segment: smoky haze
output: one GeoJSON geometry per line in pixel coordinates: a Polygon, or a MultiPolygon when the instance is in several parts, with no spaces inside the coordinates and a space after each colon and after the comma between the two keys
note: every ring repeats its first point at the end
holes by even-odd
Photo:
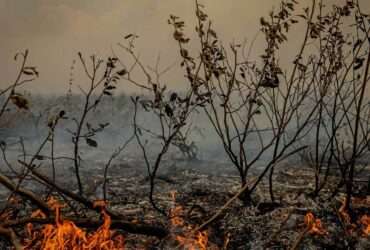
{"type": "MultiPolygon", "coordinates": [[[[190,37],[194,36],[194,1],[182,0],[120,0],[65,0],[61,1],[47,0],[0,0],[0,20],[1,28],[0,51],[0,73],[2,77],[0,88],[9,84],[13,79],[17,69],[13,59],[14,53],[28,48],[31,53],[31,64],[37,66],[41,74],[39,79],[28,90],[39,93],[62,93],[67,90],[71,64],[79,50],[86,55],[96,54],[104,58],[112,54],[112,50],[119,54],[116,44],[122,40],[125,34],[134,33],[141,37],[137,42],[137,49],[140,53],[142,59],[149,65],[153,65],[160,54],[162,67],[180,62],[177,56],[177,46],[172,37],[172,28],[166,23],[170,14],[180,16],[186,23],[190,37]]],[[[248,43],[255,37],[259,29],[259,17],[268,15],[269,11],[278,6],[280,0],[202,0],[202,4],[206,6],[207,11],[220,38],[226,45],[233,42],[240,43],[246,39],[248,43]]],[[[165,81],[173,88],[182,88],[182,75],[175,70],[166,75],[165,81]]],[[[284,54],[288,61],[292,53],[291,47],[300,43],[298,39],[289,42],[290,49],[284,54]]],[[[120,88],[124,91],[135,91],[131,86],[122,84],[120,88]]],[[[363,10],[368,10],[370,6],[370,1],[362,0],[363,10]]],[[[256,53],[264,47],[263,43],[256,43],[254,46],[256,53]]],[[[310,4],[310,0],[300,1],[302,8],[310,4]]],[[[340,0],[329,0],[325,2],[329,7],[333,2],[337,3],[340,0]]],[[[294,32],[295,36],[301,34],[302,30],[298,28],[294,32]]]]}
{"type": "MultiPolygon", "coordinates": [[[[173,38],[173,28],[166,23],[170,14],[178,16],[186,23],[186,33],[192,39],[189,44],[196,53],[197,45],[194,29],[196,25],[194,1],[185,0],[72,0],[54,1],[50,0],[0,0],[0,19],[2,35],[0,41],[0,73],[2,77],[0,88],[10,85],[18,69],[13,57],[16,52],[26,49],[30,50],[29,64],[37,66],[41,76],[25,88],[33,94],[31,99],[32,121],[37,120],[47,106],[55,107],[51,114],[65,108],[59,99],[51,97],[54,95],[62,98],[68,89],[72,62],[77,59],[77,54],[80,50],[85,57],[95,54],[103,58],[111,56],[114,51],[122,60],[126,60],[125,56],[117,45],[127,34],[134,33],[140,36],[135,45],[141,60],[147,65],[154,65],[160,55],[160,67],[164,68],[170,65],[176,65],[161,80],[172,89],[181,89],[187,84],[183,76],[183,71],[179,69],[180,59],[178,55],[178,46],[173,38]],[[48,96],[43,99],[38,94],[48,96]]],[[[267,16],[271,10],[278,7],[280,0],[202,0],[213,26],[225,47],[232,43],[253,43],[252,55],[258,58],[265,46],[262,35],[258,34],[261,16],[267,16]],[[257,35],[257,41],[252,42],[257,35]]],[[[115,103],[124,100],[125,105],[115,104],[111,111],[109,102],[104,104],[102,113],[107,115],[100,120],[92,120],[96,123],[107,122],[113,123],[99,139],[99,150],[105,149],[109,152],[132,134],[132,107],[125,106],[129,101],[128,97],[121,97],[116,95],[115,103]]],[[[218,141],[202,117],[194,117],[199,126],[191,136],[205,158],[224,157],[221,146],[214,146],[218,141]]],[[[298,48],[303,38],[303,27],[298,25],[291,33],[293,37],[289,38],[289,47],[283,45],[280,59],[282,63],[291,62],[297,51],[292,48],[298,48]]],[[[81,94],[77,86],[86,87],[87,79],[77,75],[84,72],[77,62],[76,64],[73,94],[81,94]]],[[[139,90],[127,82],[120,82],[117,92],[131,93],[139,90]]],[[[26,138],[35,135],[41,136],[43,132],[26,127],[17,129],[18,133],[22,132],[26,138]]],[[[61,133],[59,137],[62,147],[71,143],[70,134],[61,133]]],[[[325,3],[329,9],[333,3],[344,2],[346,0],[326,0],[325,3]]],[[[370,1],[362,0],[363,11],[370,10],[370,1]]],[[[310,5],[312,0],[299,1],[301,9],[310,5]]],[[[144,114],[144,123],[154,124],[152,117],[144,114]]],[[[43,118],[39,122],[45,126],[48,116],[44,114],[43,118]]],[[[78,117],[80,110],[75,114],[67,112],[70,117],[78,117]]],[[[80,107],[81,102],[76,101],[76,107],[80,107]]],[[[45,132],[45,128],[41,126],[39,130],[45,132]]],[[[65,128],[71,126],[65,123],[65,128]]],[[[26,121],[19,124],[28,124],[26,121]]],[[[35,122],[30,125],[35,127],[35,122]]],[[[67,147],[60,150],[65,151],[67,147]]]]}

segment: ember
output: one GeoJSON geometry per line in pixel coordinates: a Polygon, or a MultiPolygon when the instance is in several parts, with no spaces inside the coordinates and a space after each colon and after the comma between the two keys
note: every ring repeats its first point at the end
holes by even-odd
{"type": "Polygon", "coordinates": [[[316,219],[314,215],[310,212],[305,215],[304,221],[309,231],[307,231],[311,234],[314,234],[323,235],[327,234],[327,232],[323,227],[320,219],[316,219]]]}
{"type": "Polygon", "coordinates": [[[368,237],[369,235],[370,237],[370,216],[366,215],[364,215],[360,218],[360,222],[363,226],[364,227],[363,230],[364,235],[368,237]]]}

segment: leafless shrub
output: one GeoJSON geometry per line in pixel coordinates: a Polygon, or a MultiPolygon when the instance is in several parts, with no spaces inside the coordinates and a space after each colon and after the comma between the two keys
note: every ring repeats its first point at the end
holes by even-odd
{"type": "MultiPolygon", "coordinates": [[[[133,120],[135,136],[139,146],[142,151],[148,174],[150,183],[150,190],[149,197],[153,207],[165,215],[166,213],[163,208],[158,207],[154,199],[155,185],[156,177],[164,156],[168,151],[171,146],[177,146],[192,157],[196,156],[192,148],[183,149],[184,146],[190,147],[187,143],[187,136],[189,132],[189,126],[188,122],[193,111],[198,107],[204,105],[206,98],[200,98],[195,94],[194,89],[190,89],[182,93],[168,91],[166,86],[161,81],[161,75],[168,71],[166,70],[160,71],[158,67],[152,68],[145,67],[139,58],[135,51],[134,41],[138,36],[131,34],[125,37],[127,45],[119,44],[122,49],[134,60],[132,66],[126,66],[121,60],[121,64],[126,67],[126,73],[123,79],[147,91],[148,95],[132,97],[135,110],[133,120]],[[140,110],[151,113],[159,125],[159,129],[154,129],[155,125],[149,126],[140,124],[138,117],[140,110]],[[153,160],[148,155],[147,141],[144,134],[147,134],[161,143],[153,160]],[[137,67],[145,77],[146,83],[136,79],[133,72],[137,67]]],[[[182,56],[183,62],[181,63],[189,68],[193,67],[193,61],[184,54],[182,56]]],[[[183,37],[178,40],[178,47],[183,51],[188,39],[183,37]]],[[[175,31],[176,32],[183,27],[173,23],[175,31]]]]}
{"type": "Polygon", "coordinates": [[[80,140],[84,139],[89,146],[97,148],[98,144],[94,137],[95,135],[103,130],[110,123],[104,123],[94,126],[87,121],[87,117],[90,112],[94,110],[104,96],[112,96],[112,91],[116,88],[115,84],[125,72],[124,70],[117,70],[116,67],[117,58],[108,58],[104,66],[104,61],[94,56],[90,56],[91,66],[88,65],[81,53],[79,53],[79,59],[83,67],[85,73],[90,82],[88,89],[85,91],[83,88],[79,87],[84,96],[84,101],[81,116],[72,118],[76,126],[76,131],[69,131],[72,135],[72,139],[74,146],[74,165],[76,178],[80,195],[83,195],[83,183],[81,182],[80,171],[80,163],[81,159],[80,154],[80,140]]]}
{"type": "MultiPolygon", "coordinates": [[[[189,81],[189,89],[193,89],[197,98],[207,100],[201,107],[220,140],[227,155],[239,173],[242,187],[246,187],[248,183],[247,177],[251,167],[255,166],[262,157],[269,154],[269,150],[273,150],[273,157],[251,190],[245,190],[243,200],[250,203],[250,194],[270,168],[272,176],[274,165],[282,159],[293,153],[288,151],[303,129],[298,129],[296,135],[282,146],[288,125],[311,90],[311,85],[303,83],[303,76],[297,82],[296,75],[300,74],[298,59],[290,76],[284,75],[278,63],[278,52],[280,44],[287,40],[286,34],[289,30],[291,25],[298,22],[292,17],[296,1],[283,1],[278,12],[270,15],[271,22],[261,18],[262,31],[265,35],[267,47],[262,57],[261,65],[242,57],[240,51],[241,45],[233,44],[227,50],[220,42],[202,5],[196,2],[196,16],[198,23],[196,29],[201,49],[200,56],[193,56],[184,48],[180,46],[180,55],[184,60],[182,65],[186,70],[186,76],[189,81]],[[256,135],[258,139],[257,152],[251,152],[247,145],[256,135]],[[191,62],[187,66],[185,62],[191,62]],[[270,136],[265,136],[266,132],[270,136]]],[[[171,16],[169,23],[175,27],[174,37],[177,42],[188,42],[182,32],[183,23],[177,16],[171,16]]],[[[297,59],[303,54],[308,38],[307,34],[297,59]]],[[[305,121],[301,127],[305,126],[313,115],[307,117],[305,121]]],[[[313,11],[307,14],[307,19],[312,18],[313,11]]],[[[271,199],[273,195],[271,190],[271,199]]]]}
{"type": "MultiPolygon", "coordinates": [[[[261,17],[261,31],[265,35],[266,47],[260,63],[244,58],[240,52],[241,44],[232,44],[228,50],[220,42],[203,6],[196,1],[196,16],[197,22],[196,31],[201,50],[199,55],[192,56],[185,46],[189,41],[183,32],[184,22],[172,14],[168,22],[174,27],[174,39],[180,44],[179,49],[182,60],[181,65],[185,70],[185,75],[189,82],[188,92],[195,96],[196,100],[203,101],[195,108],[202,109],[220,140],[227,155],[239,173],[245,202],[250,202],[250,195],[268,172],[271,201],[275,201],[273,190],[273,179],[274,169],[278,162],[311,146],[306,144],[297,147],[297,143],[314,131],[315,135],[314,152],[309,155],[314,164],[316,182],[314,194],[318,194],[325,184],[329,173],[329,167],[324,174],[324,179],[320,181],[323,166],[335,161],[341,166],[342,178],[350,191],[356,159],[367,147],[366,119],[361,117],[367,112],[364,100],[368,71],[363,55],[367,50],[367,30],[366,15],[361,13],[359,4],[348,0],[343,7],[335,5],[327,14],[324,10],[323,3],[313,0],[310,8],[305,8],[303,14],[296,10],[297,1],[282,1],[278,11],[270,13],[268,19],[261,17]],[[279,49],[281,44],[287,42],[290,27],[302,20],[306,27],[301,45],[298,49],[292,66],[284,71],[279,64],[279,49]],[[249,170],[259,162],[264,155],[269,155],[272,150],[272,156],[259,176],[251,187],[247,187],[249,170]],[[349,161],[344,154],[343,141],[337,136],[340,131],[347,131],[348,123],[352,135],[351,150],[353,151],[349,161]],[[355,44],[349,44],[351,37],[345,36],[344,18],[354,17],[356,22],[353,27],[358,37],[354,37],[355,44]],[[253,139],[253,135],[258,137],[258,151],[252,153],[248,147],[249,142],[253,139]],[[350,72],[357,72],[364,67],[363,77],[349,79],[350,72]],[[326,136],[325,142],[320,140],[326,136]]],[[[166,89],[152,83],[152,79],[140,62],[135,61],[143,70],[154,92],[154,102],[149,102],[152,108],[161,97],[166,89]]],[[[154,110],[160,118],[166,114],[166,102],[162,113],[154,110]]]]}
{"type": "MultiPolygon", "coordinates": [[[[315,184],[314,197],[318,194],[326,184],[330,170],[334,167],[338,167],[341,175],[341,180],[333,195],[345,184],[347,189],[347,202],[350,202],[353,188],[353,177],[360,159],[367,153],[369,133],[369,107],[366,94],[368,79],[369,30],[367,16],[361,12],[361,7],[357,1],[347,1],[343,7],[336,6],[328,13],[324,13],[322,0],[319,4],[319,14],[312,24],[311,38],[317,49],[317,56],[313,57],[318,68],[313,87],[314,92],[309,97],[312,103],[318,103],[319,106],[314,118],[312,131],[314,135],[313,145],[304,157],[314,169],[315,177],[315,184]],[[349,31],[345,31],[350,22],[353,23],[349,31]],[[323,179],[320,178],[323,173],[323,179]]],[[[302,113],[308,111],[304,108],[302,113]]]]}

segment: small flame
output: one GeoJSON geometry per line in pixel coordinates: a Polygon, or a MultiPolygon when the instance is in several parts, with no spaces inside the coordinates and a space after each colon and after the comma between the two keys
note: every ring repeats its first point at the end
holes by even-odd
{"type": "Polygon", "coordinates": [[[346,198],[345,198],[342,203],[341,207],[339,209],[339,213],[343,221],[348,224],[351,224],[351,219],[349,215],[346,210],[346,198]]]}
{"type": "Polygon", "coordinates": [[[184,233],[184,236],[178,235],[177,234],[176,239],[179,243],[184,249],[193,250],[206,250],[208,243],[208,234],[207,230],[196,232],[194,236],[191,232],[194,227],[193,225],[186,225],[186,224],[182,217],[184,213],[182,206],[176,204],[176,192],[172,190],[171,195],[174,206],[171,210],[170,214],[171,218],[171,223],[173,227],[177,228],[181,228],[184,233]]]}
{"type": "Polygon", "coordinates": [[[341,218],[345,225],[346,229],[346,231],[349,233],[347,234],[352,234],[355,230],[356,229],[356,225],[352,223],[351,218],[347,211],[346,210],[346,199],[345,197],[340,208],[339,209],[339,214],[341,218]]]}
{"type": "Polygon", "coordinates": [[[39,208],[37,211],[36,209],[33,213],[32,211],[31,218],[45,218],[47,217],[39,208]]]}
{"type": "MultiPolygon", "coordinates": [[[[107,213],[105,208],[106,204],[102,202],[97,202],[93,204],[97,207],[100,207],[104,222],[95,232],[87,233],[83,230],[75,225],[72,221],[64,220],[61,217],[60,210],[62,206],[59,202],[54,199],[50,199],[48,205],[55,210],[55,224],[50,224],[46,225],[39,231],[35,231],[32,224],[27,224],[27,232],[31,240],[28,240],[24,250],[29,250],[34,249],[37,245],[40,249],[49,250],[63,250],[67,249],[76,250],[94,249],[105,250],[109,250],[113,249],[118,250],[124,249],[124,239],[121,235],[113,237],[114,233],[110,230],[111,220],[110,216],[107,213]]],[[[45,218],[43,212],[37,211],[32,214],[33,217],[38,217],[45,218]]]]}
{"type": "Polygon", "coordinates": [[[208,242],[208,235],[207,231],[199,231],[201,232],[197,232],[196,239],[197,244],[199,248],[199,249],[203,249],[206,250],[208,242]]]}
{"type": "Polygon", "coordinates": [[[208,233],[205,231],[201,231],[203,232],[197,232],[195,236],[192,237],[176,236],[176,240],[180,243],[180,245],[184,247],[184,249],[193,250],[205,250],[207,249],[208,241],[208,233]]]}
{"type": "Polygon", "coordinates": [[[366,215],[363,215],[360,219],[360,223],[364,226],[363,231],[364,235],[366,236],[370,236],[370,216],[366,215]]]}
{"type": "Polygon", "coordinates": [[[310,234],[314,234],[323,235],[327,234],[327,232],[323,227],[320,219],[316,219],[312,212],[308,212],[305,216],[304,221],[308,229],[310,234]]]}

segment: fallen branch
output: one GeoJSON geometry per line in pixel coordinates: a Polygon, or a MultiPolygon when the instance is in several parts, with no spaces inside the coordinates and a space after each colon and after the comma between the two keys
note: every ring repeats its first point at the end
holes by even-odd
{"type": "MultiPolygon", "coordinates": [[[[86,198],[61,187],[51,180],[46,176],[40,173],[35,169],[31,167],[26,163],[22,161],[19,161],[22,165],[26,166],[31,171],[32,175],[33,175],[48,186],[53,188],[58,192],[82,204],[86,207],[90,209],[95,211],[100,212],[100,209],[97,207],[95,207],[93,202],[86,198]]],[[[120,218],[120,215],[117,214],[107,209],[107,213],[113,218],[120,218]]]]}
{"type": "MultiPolygon", "coordinates": [[[[265,173],[267,173],[268,168],[266,168],[264,172],[258,178],[256,177],[248,183],[247,183],[240,189],[238,193],[237,193],[222,206],[212,217],[197,228],[192,232],[197,232],[203,229],[218,218],[226,209],[228,207],[247,190],[250,192],[254,190],[259,182],[261,181],[265,173]],[[252,188],[248,188],[250,183],[253,183],[252,188]]],[[[281,161],[287,158],[297,152],[305,148],[307,146],[303,146],[293,151],[286,155],[278,161],[281,161]]]]}
{"type": "MultiPolygon", "coordinates": [[[[129,222],[122,220],[112,220],[110,227],[112,229],[117,229],[125,231],[129,233],[145,235],[150,236],[154,236],[160,238],[166,237],[169,233],[167,230],[161,227],[142,224],[138,224],[129,222]]],[[[55,224],[55,217],[49,217],[47,218],[26,218],[15,220],[7,221],[0,226],[0,227],[7,228],[21,226],[23,226],[29,223],[36,224],[55,224]]],[[[62,219],[65,220],[72,221],[76,225],[80,227],[89,228],[98,228],[104,223],[103,220],[96,219],[67,217],[62,219]]]]}
{"type": "Polygon", "coordinates": [[[24,188],[17,187],[17,185],[12,182],[9,178],[4,175],[0,174],[0,183],[2,184],[11,191],[14,192],[28,200],[29,200],[33,203],[39,208],[46,214],[49,215],[51,211],[50,210],[48,206],[45,202],[38,198],[36,194],[28,190],[22,189],[24,188]]]}
{"type": "MultiPolygon", "coordinates": [[[[212,217],[195,229],[193,232],[199,232],[209,225],[211,223],[217,219],[235,200],[247,190],[249,186],[249,184],[247,183],[240,189],[238,193],[237,193],[222,206],[212,217]]],[[[256,178],[253,178],[255,179],[250,182],[252,182],[256,180],[256,178]]]]}
{"type": "MultiPolygon", "coordinates": [[[[121,229],[134,234],[140,234],[156,236],[162,238],[169,234],[168,230],[160,227],[153,227],[146,225],[140,225],[133,223],[129,222],[125,222],[122,215],[114,212],[106,208],[106,212],[112,219],[117,221],[118,224],[118,221],[121,229]]],[[[22,162],[21,163],[30,169],[32,174],[43,182],[47,185],[51,187],[55,190],[76,201],[82,204],[87,208],[95,211],[100,213],[100,208],[95,206],[93,202],[88,199],[84,197],[74,193],[61,187],[52,181],[50,179],[33,168],[28,166],[26,163],[22,162]]]]}
{"type": "Polygon", "coordinates": [[[0,228],[0,235],[2,235],[6,237],[11,243],[14,246],[15,250],[21,250],[23,249],[22,245],[19,240],[15,233],[12,229],[2,227],[1,225],[0,228]]]}

